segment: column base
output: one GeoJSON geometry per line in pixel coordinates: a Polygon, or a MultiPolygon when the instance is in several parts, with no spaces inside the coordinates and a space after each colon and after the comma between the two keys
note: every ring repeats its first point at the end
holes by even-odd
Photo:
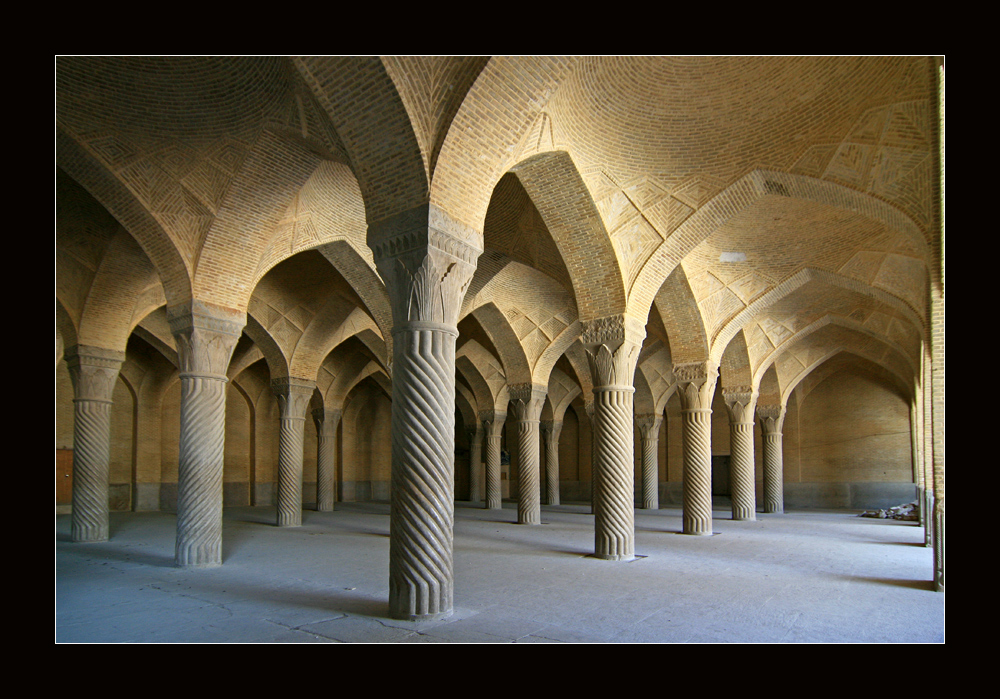
{"type": "Polygon", "coordinates": [[[640,557],[633,554],[608,554],[594,553],[589,556],[595,558],[602,560],[613,561],[620,561],[625,562],[635,560],[640,557]]]}
{"type": "Polygon", "coordinates": [[[102,535],[96,534],[95,535],[85,534],[77,535],[75,533],[72,537],[72,543],[105,543],[109,541],[109,537],[106,533],[102,535]]]}
{"type": "Polygon", "coordinates": [[[454,614],[454,610],[450,610],[431,614],[417,614],[413,615],[390,613],[390,618],[397,620],[405,621],[420,622],[442,620],[450,617],[454,614]]]}
{"type": "Polygon", "coordinates": [[[713,530],[711,522],[707,523],[689,523],[685,522],[682,533],[687,535],[704,536],[709,536],[713,535],[713,530]]]}
{"type": "Polygon", "coordinates": [[[214,547],[208,549],[194,549],[180,550],[175,553],[175,566],[182,568],[212,568],[222,566],[221,549],[214,547]]]}

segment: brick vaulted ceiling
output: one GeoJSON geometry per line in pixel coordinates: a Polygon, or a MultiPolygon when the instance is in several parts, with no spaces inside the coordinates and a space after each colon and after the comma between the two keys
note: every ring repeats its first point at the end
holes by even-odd
{"type": "Polygon", "coordinates": [[[870,337],[889,372],[918,371],[921,342],[928,336],[930,298],[939,287],[940,211],[939,62],[927,57],[404,57],[370,58],[332,57],[61,57],[56,60],[57,124],[57,293],[61,326],[91,344],[123,349],[129,333],[155,305],[197,300],[236,310],[270,314],[259,325],[285,328],[279,346],[290,345],[290,326],[321,355],[335,339],[359,332],[387,364],[389,307],[364,237],[367,223],[428,203],[476,233],[485,251],[462,313],[492,318],[476,304],[489,305],[512,329],[485,346],[515,337],[534,381],[545,381],[554,362],[580,329],[576,321],[622,312],[644,321],[656,313],[655,334],[686,359],[719,357],[740,330],[752,363],[779,362],[783,351],[817,354],[870,337]],[[281,262],[309,250],[319,251],[289,266],[281,262]],[[122,230],[137,244],[114,243],[122,230]],[[111,264],[111,253],[133,262],[111,264]],[[327,325],[309,330],[314,316],[327,325]]]}

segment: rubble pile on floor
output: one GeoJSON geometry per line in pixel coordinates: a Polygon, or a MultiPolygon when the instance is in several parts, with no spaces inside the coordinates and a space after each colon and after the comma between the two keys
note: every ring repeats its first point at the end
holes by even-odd
{"type": "Polygon", "coordinates": [[[916,501],[909,503],[895,506],[888,509],[883,509],[871,510],[863,512],[858,516],[885,519],[892,519],[908,521],[919,521],[919,509],[916,501]]]}

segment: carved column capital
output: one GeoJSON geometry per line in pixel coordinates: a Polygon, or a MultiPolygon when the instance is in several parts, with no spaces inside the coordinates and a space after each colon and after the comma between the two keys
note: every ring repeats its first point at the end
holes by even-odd
{"type": "Polygon", "coordinates": [[[246,313],[215,306],[198,301],[193,301],[166,310],[171,331],[176,341],[181,374],[226,380],[226,373],[231,356],[246,324],[246,313]]]}
{"type": "Polygon", "coordinates": [[[499,437],[502,433],[503,428],[506,420],[507,414],[502,412],[494,411],[480,411],[479,418],[483,425],[488,437],[499,437]]]}
{"type": "Polygon", "coordinates": [[[563,425],[563,421],[551,420],[546,420],[540,422],[540,428],[543,435],[545,435],[546,439],[554,439],[558,440],[563,425]]]}
{"type": "Polygon", "coordinates": [[[79,400],[87,400],[111,403],[113,390],[122,364],[125,358],[124,352],[82,345],[74,345],[66,350],[64,355],[69,371],[74,390],[74,399],[79,400]]]}
{"type": "Polygon", "coordinates": [[[287,419],[305,419],[306,412],[316,386],[314,381],[289,377],[284,377],[271,380],[271,388],[279,403],[281,417],[287,419]]]}
{"type": "Polygon", "coordinates": [[[718,377],[718,368],[712,362],[696,362],[692,363],[675,364],[673,369],[678,386],[677,392],[680,398],[683,411],[700,410],[710,410],[718,377]]]}
{"type": "Polygon", "coordinates": [[[587,354],[595,390],[610,388],[632,388],[635,369],[645,334],[645,325],[627,315],[618,315],[583,322],[581,341],[587,354]]]}
{"type": "Polygon", "coordinates": [[[312,416],[315,423],[318,435],[327,436],[334,436],[342,416],[342,410],[322,407],[312,410],[312,416]]]}
{"type": "Polygon", "coordinates": [[[662,415],[652,414],[637,414],[634,418],[634,422],[639,427],[642,438],[647,438],[653,435],[658,435],[658,431],[662,421],[662,415]]]}
{"type": "Polygon", "coordinates": [[[784,406],[773,404],[763,405],[757,407],[757,413],[760,420],[761,428],[763,434],[781,434],[785,412],[784,406]]]}
{"type": "Polygon", "coordinates": [[[546,388],[529,384],[509,385],[509,398],[514,420],[535,422],[539,421],[541,412],[547,393],[546,388]]]}
{"type": "Polygon", "coordinates": [[[476,267],[477,259],[482,252],[478,234],[453,220],[435,206],[423,205],[369,225],[367,241],[373,252],[376,265],[390,295],[395,333],[408,327],[455,328],[462,301],[476,267]]]}
{"type": "Polygon", "coordinates": [[[753,424],[754,412],[758,394],[749,386],[723,387],[723,397],[730,420],[734,424],[753,424]]]}

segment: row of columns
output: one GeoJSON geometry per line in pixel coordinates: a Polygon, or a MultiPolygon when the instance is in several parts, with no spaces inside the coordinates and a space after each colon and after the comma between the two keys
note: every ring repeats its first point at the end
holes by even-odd
{"type": "MultiPolygon", "coordinates": [[[[427,224],[427,211],[369,227],[369,243],[390,296],[393,317],[392,476],[390,528],[389,605],[392,617],[415,619],[449,615],[453,606],[454,384],[458,312],[480,251],[461,238],[427,224]]],[[[245,315],[196,303],[167,312],[177,342],[181,382],[181,422],[176,562],[184,567],[221,564],[222,486],[226,369],[245,322],[245,315]]],[[[633,450],[633,378],[645,325],[624,315],[587,322],[581,338],[588,356],[594,388],[593,416],[594,456],[592,504],[595,516],[595,557],[611,560],[634,559],[633,450]]],[[[74,537],[107,538],[107,461],[110,393],[123,357],[79,356],[70,362],[75,388],[81,470],[79,499],[74,492],[74,537]],[[103,477],[102,504],[89,505],[88,484],[103,477]],[[88,444],[104,444],[104,452],[87,455],[88,444]],[[104,520],[89,515],[103,508],[104,520]]],[[[711,405],[718,373],[710,364],[675,366],[683,417],[684,467],[684,533],[711,534],[711,405]]],[[[301,523],[302,432],[313,384],[292,378],[279,380],[274,387],[281,406],[278,524],[291,527],[301,523]]],[[[545,391],[527,384],[510,388],[512,416],[516,423],[521,461],[518,522],[539,524],[539,419],[545,391]]],[[[724,394],[731,419],[734,457],[734,519],[754,518],[752,425],[755,397],[748,389],[724,394]]],[[[492,410],[480,416],[486,443],[486,507],[500,508],[499,437],[507,415],[492,410]]],[[[765,427],[765,507],[780,511],[780,414],[765,427]]],[[[318,493],[322,508],[333,504],[325,489],[332,473],[332,456],[320,457],[318,493]]],[[[655,419],[644,437],[644,482],[655,483],[646,461],[655,465],[655,419]]],[[[549,502],[558,501],[557,469],[550,469],[549,502]]],[[[558,431],[554,426],[547,434],[547,453],[557,454],[558,431]]],[[[337,420],[323,415],[323,430],[331,438],[337,420]]],[[[644,487],[644,504],[654,504],[655,494],[644,487]]]]}
{"type": "MultiPolygon", "coordinates": [[[[730,412],[732,496],[734,520],[754,520],[757,506],[756,499],[753,429],[753,404],[734,401],[726,405],[730,412]]],[[[763,439],[763,513],[783,513],[783,499],[782,424],[785,410],[779,404],[757,407],[763,439]]],[[[487,446],[487,479],[495,493],[500,494],[500,438],[505,416],[501,413],[497,424],[491,413],[485,413],[483,420],[467,430],[471,450],[470,465],[470,502],[481,503],[480,467],[483,463],[482,443],[488,427],[499,424],[494,438],[487,446]],[[489,468],[490,458],[496,464],[496,468],[489,468]]],[[[658,464],[659,433],[663,415],[641,414],[634,417],[641,439],[641,509],[659,509],[658,464]]],[[[562,421],[541,421],[540,428],[546,452],[546,504],[560,505],[558,452],[562,421]]],[[[488,502],[487,509],[501,509],[500,497],[496,496],[488,502]]],[[[744,392],[739,392],[740,397],[749,396],[744,392]]]]}
{"type": "MultiPolygon", "coordinates": [[[[224,428],[224,373],[208,371],[235,336],[234,327],[220,329],[217,318],[214,329],[176,322],[187,362],[182,373],[182,438],[177,557],[178,565],[211,565],[221,563],[221,457],[224,428]],[[222,427],[203,417],[213,413],[222,427]]],[[[77,467],[73,535],[78,542],[107,540],[107,474],[111,393],[123,358],[120,353],[76,346],[66,353],[75,389],[77,467]]],[[[596,543],[597,555],[611,558],[629,555],[629,521],[617,493],[632,493],[608,455],[621,456],[620,442],[630,442],[629,390],[607,386],[599,392],[594,415],[604,417],[603,429],[595,429],[597,455],[604,454],[604,467],[596,467],[595,509],[602,512],[602,526],[618,534],[602,534],[596,543]]],[[[537,524],[540,520],[539,433],[544,431],[547,457],[547,502],[558,505],[558,441],[562,422],[550,422],[542,426],[538,418],[546,394],[536,386],[513,387],[511,395],[521,448],[518,523],[537,524]]],[[[301,526],[302,444],[306,411],[316,384],[305,380],[286,378],[272,382],[281,409],[277,522],[279,526],[301,526]]],[[[752,421],[753,395],[746,391],[725,394],[732,424],[734,519],[754,519],[752,421]]],[[[333,510],[335,439],[341,411],[322,408],[313,413],[318,435],[317,506],[320,511],[333,510]]],[[[765,512],[781,512],[781,409],[773,407],[760,409],[764,434],[765,512]]],[[[478,463],[482,435],[487,435],[487,507],[500,508],[500,434],[507,415],[485,411],[471,436],[474,463],[478,463]]],[[[703,427],[708,410],[691,400],[685,401],[685,474],[710,473],[710,462],[701,446],[711,437],[703,427]]],[[[643,508],[658,508],[656,456],[660,416],[637,416],[643,444],[643,508]]],[[[685,480],[685,533],[711,533],[710,478],[698,489],[685,480]],[[709,506],[698,509],[688,503],[703,503],[707,496],[709,506]]],[[[693,377],[680,395],[708,400],[705,377],[693,377]]],[[[479,500],[478,469],[473,469],[472,499],[479,500]]]]}

